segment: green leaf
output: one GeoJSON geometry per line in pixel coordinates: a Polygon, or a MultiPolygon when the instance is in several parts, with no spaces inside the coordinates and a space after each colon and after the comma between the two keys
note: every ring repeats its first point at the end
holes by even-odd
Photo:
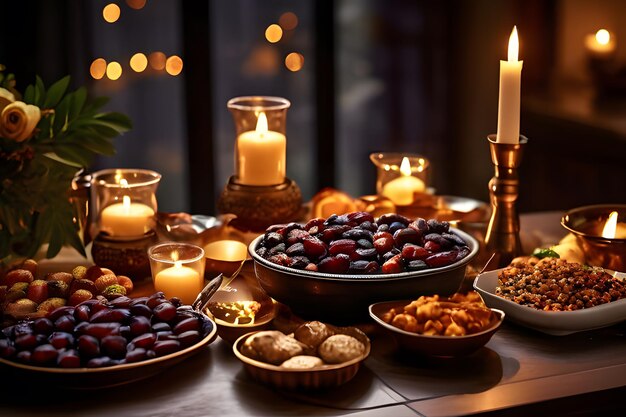
{"type": "Polygon", "coordinates": [[[67,160],[71,163],[77,164],[83,167],[90,165],[92,159],[84,149],[78,146],[67,145],[63,144],[54,147],[55,153],[60,157],[67,160]]]}
{"type": "Polygon", "coordinates": [[[67,96],[71,98],[71,104],[69,109],[69,113],[68,115],[70,120],[75,119],[80,113],[83,109],[86,101],[87,95],[87,91],[85,87],[81,87],[72,94],[67,96]]]}
{"type": "Polygon", "coordinates": [[[28,85],[25,91],[23,98],[24,102],[28,104],[33,104],[35,99],[35,89],[33,85],[28,85]]]}
{"type": "Polygon", "coordinates": [[[60,102],[64,95],[69,85],[70,80],[70,76],[68,75],[55,83],[50,87],[47,93],[43,106],[45,108],[52,108],[56,106],[60,102]]]}
{"type": "Polygon", "coordinates": [[[132,123],[130,119],[125,115],[120,113],[114,112],[110,112],[97,115],[96,114],[96,118],[102,121],[105,121],[113,125],[117,126],[118,130],[123,131],[127,131],[132,129],[132,123]]]}
{"type": "Polygon", "coordinates": [[[116,153],[114,145],[111,140],[106,138],[86,137],[81,143],[81,145],[95,153],[101,154],[107,156],[112,156],[116,153]]]}
{"type": "Polygon", "coordinates": [[[44,84],[42,80],[39,76],[36,76],[36,80],[35,89],[36,91],[35,96],[35,100],[34,104],[41,108],[42,106],[43,108],[43,102],[46,94],[46,90],[44,84]]]}

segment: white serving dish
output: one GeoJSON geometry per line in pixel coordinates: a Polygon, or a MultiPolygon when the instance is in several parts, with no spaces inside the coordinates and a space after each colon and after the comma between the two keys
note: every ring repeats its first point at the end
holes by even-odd
{"type": "Polygon", "coordinates": [[[473,287],[480,293],[488,307],[499,309],[505,312],[507,318],[521,325],[552,335],[564,335],[606,327],[626,320],[626,299],[619,300],[593,307],[574,311],[548,311],[538,310],[531,307],[518,304],[496,295],[495,291],[498,284],[498,274],[502,269],[481,273],[474,281],[473,287]]]}

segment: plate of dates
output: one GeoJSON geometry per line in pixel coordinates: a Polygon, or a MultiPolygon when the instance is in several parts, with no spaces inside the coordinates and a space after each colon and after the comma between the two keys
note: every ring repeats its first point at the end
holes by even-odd
{"type": "Polygon", "coordinates": [[[175,299],[168,300],[160,291],[148,297],[130,298],[124,296],[108,301],[104,299],[92,299],[75,306],[66,306],[55,309],[45,317],[21,321],[0,331],[0,363],[14,368],[18,376],[35,377],[39,381],[45,380],[58,386],[76,389],[94,389],[125,384],[154,375],[198,352],[216,338],[216,325],[210,318],[175,299]]]}
{"type": "Polygon", "coordinates": [[[289,306],[294,312],[306,318],[323,319],[334,324],[348,324],[357,319],[367,319],[368,306],[375,302],[405,298],[408,293],[414,296],[433,294],[451,295],[458,289],[465,275],[465,268],[478,252],[478,242],[468,234],[454,228],[446,222],[419,218],[413,220],[392,212],[376,218],[365,212],[354,212],[343,215],[312,219],[305,224],[292,223],[271,226],[250,244],[249,251],[254,261],[255,273],[262,288],[274,299],[289,306]]]}

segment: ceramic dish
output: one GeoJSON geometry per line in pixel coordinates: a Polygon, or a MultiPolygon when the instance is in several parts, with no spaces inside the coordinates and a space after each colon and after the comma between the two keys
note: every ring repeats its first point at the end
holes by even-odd
{"type": "Polygon", "coordinates": [[[470,252],[466,257],[450,265],[418,271],[389,274],[333,274],[300,270],[275,264],[259,256],[255,250],[263,238],[263,234],[251,242],[249,251],[254,261],[255,273],[262,288],[271,297],[277,301],[287,305],[297,314],[305,318],[327,321],[336,324],[350,323],[359,320],[367,319],[367,307],[374,302],[404,298],[407,294],[417,295],[432,294],[450,295],[458,290],[464,278],[466,267],[478,252],[478,242],[465,232],[451,228],[451,232],[461,237],[468,245],[470,252]]]}
{"type": "Polygon", "coordinates": [[[353,336],[357,338],[365,345],[365,352],[362,356],[340,364],[326,365],[311,369],[289,369],[252,359],[241,353],[241,347],[247,338],[257,332],[251,332],[239,337],[233,345],[233,351],[236,356],[243,364],[247,372],[256,380],[277,388],[290,390],[303,389],[316,389],[334,387],[347,383],[355,376],[359,369],[361,364],[369,355],[371,347],[368,338],[354,333],[353,336]]]}
{"type": "Polygon", "coordinates": [[[396,341],[399,347],[409,352],[430,356],[451,357],[468,355],[479,349],[487,343],[499,328],[506,314],[498,309],[490,309],[495,313],[489,327],[481,332],[476,333],[464,336],[436,336],[424,335],[403,330],[385,322],[381,317],[390,310],[395,309],[397,313],[403,311],[403,307],[411,303],[412,300],[399,300],[397,301],[383,302],[370,305],[369,310],[370,316],[391,335],[396,341]]]}
{"type": "Polygon", "coordinates": [[[496,295],[495,290],[498,284],[498,274],[502,269],[481,273],[475,280],[473,286],[481,295],[488,306],[503,310],[509,319],[527,327],[552,335],[565,335],[609,326],[626,320],[626,299],[616,301],[585,309],[570,311],[544,311],[521,305],[496,295]]]}
{"type": "Polygon", "coordinates": [[[160,357],[139,362],[99,368],[81,368],[69,369],[32,366],[0,358],[0,363],[13,368],[18,373],[18,377],[35,381],[43,386],[53,383],[55,387],[75,389],[97,389],[125,384],[153,376],[197,353],[204,347],[214,341],[217,335],[215,323],[210,318],[204,317],[211,325],[211,331],[199,342],[182,350],[160,357]]]}

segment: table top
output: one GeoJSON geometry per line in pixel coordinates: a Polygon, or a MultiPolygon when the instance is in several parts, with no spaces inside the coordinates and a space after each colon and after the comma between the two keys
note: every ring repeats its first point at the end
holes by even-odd
{"type": "MultiPolygon", "coordinates": [[[[394,343],[375,331],[371,334],[372,352],[354,379],[339,388],[315,392],[291,392],[276,390],[256,382],[248,376],[227,342],[218,339],[192,357],[152,377],[122,386],[95,390],[66,390],[41,384],[34,380],[24,381],[22,375],[12,369],[0,366],[0,415],[25,416],[44,414],[50,416],[73,414],[95,416],[123,415],[129,417],[149,416],[268,415],[352,415],[360,417],[385,416],[441,416],[496,412],[500,415],[526,415],[531,412],[615,411],[626,408],[618,401],[626,392],[626,322],[608,328],[565,336],[550,336],[506,322],[484,348],[465,358],[443,359],[411,357],[398,351],[394,343]]],[[[557,226],[560,213],[542,213],[522,216],[522,230],[538,230],[542,235],[541,240],[558,239],[563,233],[557,226]]],[[[253,274],[251,267],[241,273],[253,274]]]]}

